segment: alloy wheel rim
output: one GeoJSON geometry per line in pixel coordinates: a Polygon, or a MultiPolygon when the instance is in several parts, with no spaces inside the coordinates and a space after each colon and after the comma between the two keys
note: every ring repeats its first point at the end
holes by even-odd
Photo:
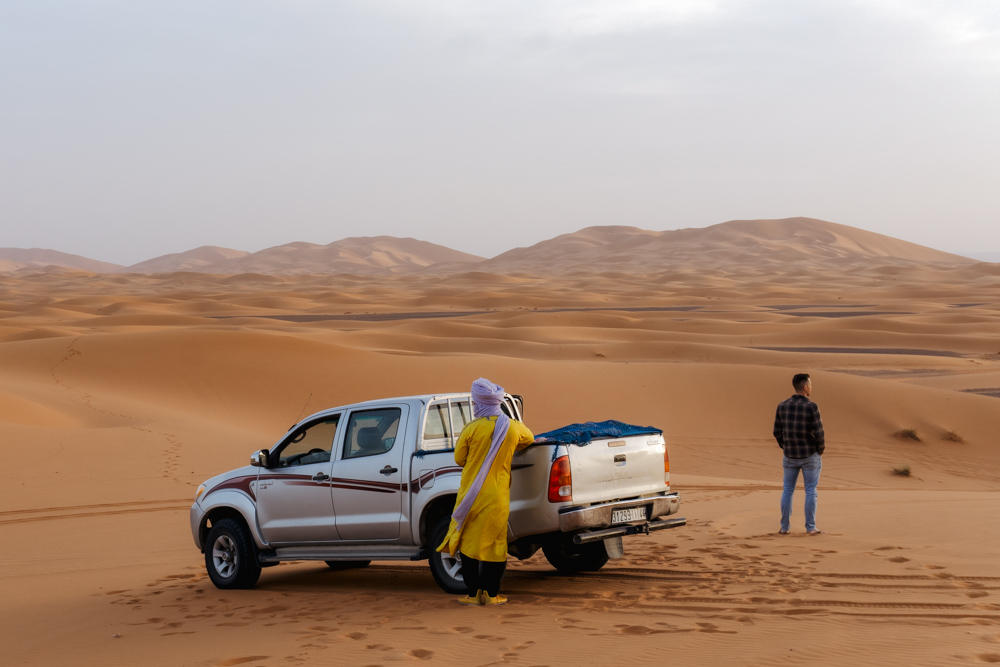
{"type": "Polygon", "coordinates": [[[456,556],[452,556],[446,552],[442,552],[440,556],[445,572],[452,578],[459,581],[462,581],[461,574],[462,567],[460,557],[456,556]]]}
{"type": "Polygon", "coordinates": [[[212,553],[214,566],[216,571],[221,577],[226,578],[233,576],[237,569],[238,561],[235,542],[227,535],[221,535],[215,540],[212,553]]]}

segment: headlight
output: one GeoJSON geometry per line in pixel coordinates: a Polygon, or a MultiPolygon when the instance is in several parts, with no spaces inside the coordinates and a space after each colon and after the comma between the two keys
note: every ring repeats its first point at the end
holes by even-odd
{"type": "Polygon", "coordinates": [[[196,492],[195,500],[197,501],[204,492],[206,488],[204,484],[200,484],[197,489],[196,492]]]}

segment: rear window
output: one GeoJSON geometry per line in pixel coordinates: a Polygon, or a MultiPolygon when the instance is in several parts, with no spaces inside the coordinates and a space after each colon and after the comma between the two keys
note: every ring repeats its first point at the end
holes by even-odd
{"type": "Polygon", "coordinates": [[[428,407],[425,418],[421,448],[425,450],[440,450],[453,449],[458,436],[464,427],[471,419],[471,408],[469,399],[447,399],[433,402],[428,407]]]}

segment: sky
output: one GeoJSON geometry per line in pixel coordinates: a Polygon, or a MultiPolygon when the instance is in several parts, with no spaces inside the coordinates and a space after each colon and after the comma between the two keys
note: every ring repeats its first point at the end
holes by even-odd
{"type": "Polygon", "coordinates": [[[952,252],[1000,252],[1000,4],[994,0],[671,0],[512,0],[505,2],[442,0],[6,0],[0,3],[0,247],[49,248],[125,265],[207,244],[252,251],[299,240],[324,244],[351,236],[415,237],[486,257],[593,225],[626,225],[656,230],[702,227],[730,220],[806,216],[842,223],[952,252]]]}

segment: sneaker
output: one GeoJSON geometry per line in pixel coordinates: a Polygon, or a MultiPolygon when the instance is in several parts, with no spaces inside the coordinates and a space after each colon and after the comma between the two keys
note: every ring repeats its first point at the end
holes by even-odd
{"type": "Polygon", "coordinates": [[[817,529],[812,529],[814,530],[807,531],[807,535],[818,535],[825,534],[825,531],[824,531],[817,529]]]}
{"type": "Polygon", "coordinates": [[[780,535],[787,535],[789,532],[790,531],[786,529],[782,529],[778,531],[780,535]]]}

